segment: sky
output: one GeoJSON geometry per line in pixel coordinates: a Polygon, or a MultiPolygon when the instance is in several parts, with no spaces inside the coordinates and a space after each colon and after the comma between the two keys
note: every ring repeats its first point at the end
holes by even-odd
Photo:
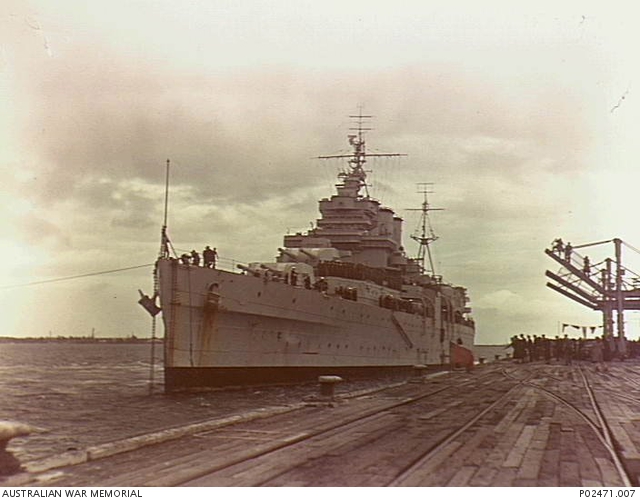
{"type": "MultiPolygon", "coordinates": [[[[84,336],[150,336],[150,318],[136,303],[139,289],[152,289],[151,267],[32,285],[23,284],[151,264],[157,255],[162,224],[166,159],[172,159],[168,233],[179,252],[215,245],[224,263],[273,260],[286,232],[306,231],[319,216],[317,201],[332,194],[341,163],[313,157],[348,152],[349,116],[361,110],[374,116],[366,141],[370,152],[402,152],[408,156],[368,163],[372,194],[405,218],[405,247],[412,256],[418,251],[409,236],[417,227],[416,213],[405,211],[422,203],[416,183],[434,182],[430,204],[446,210],[431,213],[438,240],[433,247],[436,270],[448,282],[468,287],[479,343],[504,343],[515,333],[558,335],[562,324],[601,326],[601,316],[546,288],[545,269],[559,269],[543,252],[557,236],[576,245],[618,238],[640,248],[640,227],[635,221],[640,106],[634,88],[640,74],[634,49],[640,45],[631,2],[553,2],[359,1],[142,1],[5,1],[0,16],[0,276],[0,336],[84,336]]],[[[631,338],[640,336],[640,315],[628,313],[627,328],[631,338]]],[[[625,246],[624,258],[630,269],[640,272],[639,254],[625,246]]],[[[593,247],[593,261],[614,254],[612,245],[593,247]]]]}

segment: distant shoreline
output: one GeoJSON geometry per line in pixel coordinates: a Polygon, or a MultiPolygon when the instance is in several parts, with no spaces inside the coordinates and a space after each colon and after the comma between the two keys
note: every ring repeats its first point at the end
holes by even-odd
{"type": "MultiPolygon", "coordinates": [[[[96,343],[107,344],[121,343],[132,344],[142,344],[151,343],[152,339],[148,338],[126,337],[127,338],[97,337],[93,338],[89,337],[27,337],[23,338],[19,337],[0,336],[0,343],[81,343],[92,344],[96,343]]],[[[156,338],[155,342],[162,342],[163,338],[156,338]]]]}

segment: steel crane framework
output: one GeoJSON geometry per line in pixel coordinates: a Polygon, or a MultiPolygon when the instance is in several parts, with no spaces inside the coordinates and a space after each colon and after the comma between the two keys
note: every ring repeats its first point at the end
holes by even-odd
{"type": "Polygon", "coordinates": [[[617,337],[624,338],[624,311],[640,311],[640,276],[622,265],[622,249],[623,245],[635,252],[640,252],[617,237],[613,239],[573,246],[569,243],[565,244],[560,238],[554,241],[551,249],[545,249],[545,253],[560,265],[561,269],[556,273],[546,270],[546,276],[551,280],[546,286],[576,302],[594,310],[602,312],[604,336],[614,336],[614,325],[613,312],[616,311],[617,337]],[[582,248],[613,243],[614,251],[613,258],[609,257],[597,263],[592,263],[589,257],[578,252],[582,248]]]}

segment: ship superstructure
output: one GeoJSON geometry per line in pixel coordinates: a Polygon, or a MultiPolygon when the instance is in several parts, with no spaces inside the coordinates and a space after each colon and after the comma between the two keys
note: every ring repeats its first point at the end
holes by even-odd
{"type": "MultiPolygon", "coordinates": [[[[159,293],[165,329],[165,386],[168,391],[181,388],[276,383],[310,379],[323,374],[351,377],[410,370],[416,365],[435,365],[449,363],[450,343],[473,347],[474,329],[465,288],[444,283],[432,268],[425,270],[424,253],[431,241],[423,231],[418,258],[408,258],[402,244],[402,218],[369,195],[364,165],[368,157],[400,155],[366,153],[363,120],[370,117],[359,114],[354,134],[348,136],[352,154],[323,156],[318,158],[345,158],[347,166],[339,174],[335,194],[319,201],[320,216],[312,230],[284,236],[283,245],[274,261],[249,263],[233,271],[201,267],[169,257],[168,246],[157,262],[159,293]]],[[[425,217],[429,208],[425,196],[422,212],[425,217]]],[[[168,241],[163,230],[163,243],[168,241]]]]}

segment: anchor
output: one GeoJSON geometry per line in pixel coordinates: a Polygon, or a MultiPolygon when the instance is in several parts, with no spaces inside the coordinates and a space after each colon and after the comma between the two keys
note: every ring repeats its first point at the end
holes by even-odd
{"type": "Polygon", "coordinates": [[[153,318],[163,309],[156,305],[155,301],[157,297],[157,292],[151,299],[148,295],[144,294],[142,290],[138,289],[138,291],[141,297],[138,302],[153,318]]]}

